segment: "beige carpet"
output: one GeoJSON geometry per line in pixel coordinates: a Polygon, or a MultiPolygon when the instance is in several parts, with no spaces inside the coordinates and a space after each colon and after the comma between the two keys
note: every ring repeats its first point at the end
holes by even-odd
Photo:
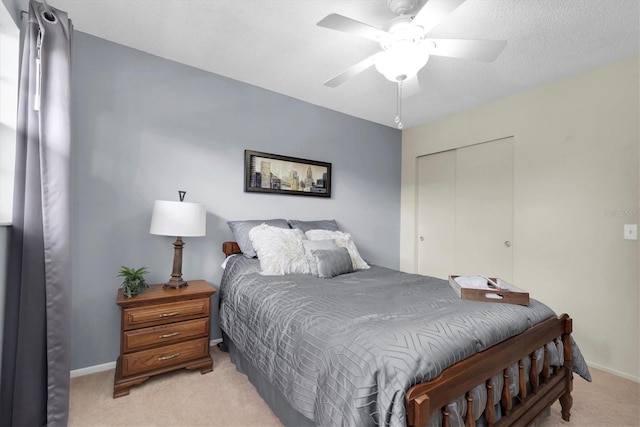
{"type": "MultiPolygon", "coordinates": [[[[282,426],[279,421],[260,397],[244,375],[236,371],[227,354],[215,349],[211,350],[214,361],[214,371],[205,375],[195,372],[183,370],[153,378],[141,385],[132,387],[129,396],[112,399],[114,370],[71,379],[71,388],[69,426],[282,426]]],[[[537,425],[542,427],[561,426],[640,426],[640,384],[600,371],[592,369],[593,383],[588,383],[577,376],[574,382],[572,420],[569,424],[561,420],[559,403],[553,404],[550,416],[537,425]]]]}

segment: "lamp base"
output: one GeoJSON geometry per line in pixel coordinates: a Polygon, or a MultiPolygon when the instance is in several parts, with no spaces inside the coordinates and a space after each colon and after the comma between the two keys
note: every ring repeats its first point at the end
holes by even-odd
{"type": "Polygon", "coordinates": [[[173,268],[170,280],[164,284],[163,288],[168,289],[177,289],[188,285],[188,283],[182,279],[182,251],[184,244],[181,237],[177,237],[174,243],[174,249],[173,268]]]}
{"type": "Polygon", "coordinates": [[[169,282],[166,282],[163,286],[163,288],[167,289],[169,288],[173,289],[177,289],[188,286],[188,282],[185,281],[180,278],[180,279],[175,281],[173,277],[169,282]]]}

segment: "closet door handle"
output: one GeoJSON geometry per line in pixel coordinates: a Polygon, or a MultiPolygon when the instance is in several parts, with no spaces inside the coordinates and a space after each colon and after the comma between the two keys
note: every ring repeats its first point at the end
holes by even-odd
{"type": "Polygon", "coordinates": [[[511,247],[511,242],[507,240],[507,241],[504,242],[504,245],[507,247],[511,247]]]}

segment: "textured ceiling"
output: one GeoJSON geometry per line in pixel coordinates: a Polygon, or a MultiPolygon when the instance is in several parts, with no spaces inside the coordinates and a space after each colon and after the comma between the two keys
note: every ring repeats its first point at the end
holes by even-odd
{"type": "MultiPolygon", "coordinates": [[[[49,0],[48,4],[68,12],[76,30],[331,109],[385,125],[394,126],[396,87],[372,67],[338,88],[326,88],[322,83],[380,49],[374,42],[316,26],[317,22],[330,13],[338,13],[381,28],[393,17],[384,0],[287,0],[239,1],[205,0],[49,0]]],[[[468,0],[429,33],[429,37],[507,40],[508,45],[496,62],[488,63],[433,56],[419,74],[422,92],[403,101],[403,120],[406,128],[422,123],[567,76],[638,54],[640,43],[640,0],[468,0]]],[[[27,10],[27,0],[2,0],[6,5],[27,10]]]]}

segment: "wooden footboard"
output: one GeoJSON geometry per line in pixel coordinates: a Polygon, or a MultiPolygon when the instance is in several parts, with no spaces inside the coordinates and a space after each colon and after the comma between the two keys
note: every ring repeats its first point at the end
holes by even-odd
{"type": "Polygon", "coordinates": [[[449,416],[446,405],[458,397],[464,395],[469,403],[465,420],[465,426],[475,426],[471,390],[479,384],[485,384],[487,392],[487,402],[484,414],[488,426],[525,426],[534,421],[537,416],[559,399],[562,406],[562,419],[569,421],[572,398],[572,350],[570,342],[570,335],[572,331],[572,320],[568,315],[564,314],[558,318],[552,318],[537,325],[520,334],[460,362],[446,369],[434,380],[414,386],[407,393],[405,399],[408,426],[425,426],[434,412],[438,411],[442,412],[442,426],[449,426],[449,416]],[[561,368],[550,366],[546,343],[557,340],[559,336],[562,340],[564,355],[564,364],[561,368]],[[509,366],[518,363],[518,373],[519,395],[513,398],[509,391],[509,366]],[[493,402],[493,390],[492,377],[502,371],[505,380],[500,402],[493,402]],[[526,387],[524,359],[528,355],[531,359],[531,367],[529,377],[529,388],[526,387]],[[499,403],[503,417],[496,421],[495,405],[499,403]],[[543,360],[537,360],[535,351],[544,346],[543,360]],[[543,363],[541,374],[537,374],[539,363],[543,363]]]}

